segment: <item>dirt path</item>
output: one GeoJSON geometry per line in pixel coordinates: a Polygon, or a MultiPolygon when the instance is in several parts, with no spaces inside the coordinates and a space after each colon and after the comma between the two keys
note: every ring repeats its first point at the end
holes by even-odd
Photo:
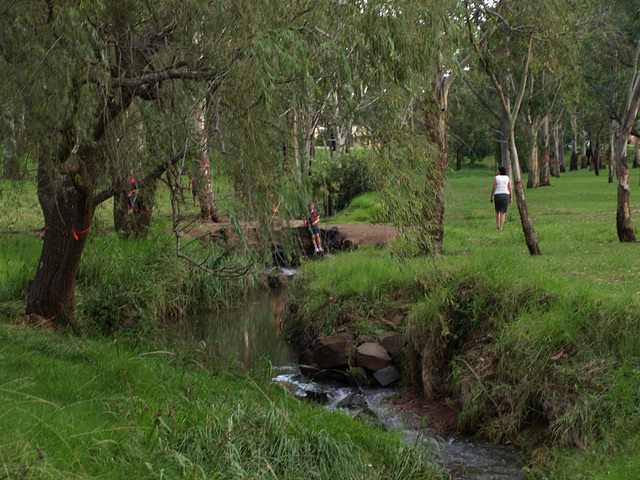
{"type": "MultiPolygon", "coordinates": [[[[397,233],[396,227],[387,225],[357,224],[321,224],[321,230],[329,230],[335,227],[344,235],[347,240],[354,244],[362,246],[373,245],[382,245],[387,244],[395,240],[397,233]]],[[[185,232],[189,236],[201,236],[206,234],[215,235],[219,234],[223,230],[228,229],[230,224],[214,223],[202,224],[191,227],[185,232]]],[[[293,228],[302,227],[303,225],[302,221],[292,221],[289,225],[293,228]]]]}
{"type": "MultiPolygon", "coordinates": [[[[322,224],[319,228],[329,230],[334,227],[338,228],[345,236],[345,238],[355,244],[364,246],[369,245],[380,245],[389,243],[396,239],[397,233],[396,227],[387,225],[359,224],[322,224]]],[[[302,222],[292,222],[292,226],[302,226],[302,222]]]]}

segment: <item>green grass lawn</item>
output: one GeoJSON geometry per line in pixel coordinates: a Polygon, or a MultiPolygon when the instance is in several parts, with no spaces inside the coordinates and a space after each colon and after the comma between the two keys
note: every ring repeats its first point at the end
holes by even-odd
{"type": "MultiPolygon", "coordinates": [[[[558,179],[552,177],[550,187],[525,190],[528,210],[543,254],[538,258],[528,256],[516,203],[510,204],[504,231],[500,232],[496,230],[492,203],[488,203],[493,174],[490,169],[483,175],[477,171],[452,174],[447,209],[444,250],[446,257],[477,256],[509,259],[522,258],[509,266],[521,275],[545,275],[547,280],[571,288],[577,283],[611,294],[628,295],[630,299],[638,298],[637,280],[640,273],[640,254],[636,244],[620,244],[616,231],[616,207],[617,183],[608,183],[605,171],[599,177],[586,169],[575,172],[567,172],[558,179]]],[[[634,224],[640,223],[640,188],[633,189],[638,183],[639,170],[631,170],[631,194],[630,207],[634,224]]]]}

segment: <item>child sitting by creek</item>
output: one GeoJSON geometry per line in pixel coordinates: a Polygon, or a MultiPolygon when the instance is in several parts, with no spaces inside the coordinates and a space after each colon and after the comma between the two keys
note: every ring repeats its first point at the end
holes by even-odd
{"type": "Polygon", "coordinates": [[[314,247],[315,253],[319,253],[324,252],[321,243],[321,238],[319,230],[319,214],[315,207],[314,202],[309,202],[308,209],[309,207],[309,216],[308,221],[303,214],[303,219],[305,226],[309,227],[311,231],[311,240],[314,247]]]}

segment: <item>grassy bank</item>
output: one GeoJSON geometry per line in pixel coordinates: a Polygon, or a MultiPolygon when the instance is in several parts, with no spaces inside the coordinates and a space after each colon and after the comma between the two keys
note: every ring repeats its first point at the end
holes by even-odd
{"type": "MultiPolygon", "coordinates": [[[[418,258],[400,267],[386,250],[365,250],[306,264],[293,289],[299,332],[311,336],[355,328],[369,335],[391,328],[383,319],[395,308],[407,315],[404,325],[410,347],[405,370],[406,379],[421,382],[427,396],[444,396],[459,411],[461,428],[497,440],[532,447],[534,474],[540,478],[632,478],[640,458],[630,447],[640,441],[640,377],[637,370],[640,363],[640,296],[638,284],[640,258],[635,244],[619,244],[615,230],[616,185],[587,171],[572,172],[552,181],[552,187],[526,191],[528,206],[543,255],[534,258],[527,254],[515,204],[510,207],[504,232],[498,232],[489,198],[493,168],[454,173],[450,180],[445,231],[444,255],[438,259],[418,258]]],[[[640,201],[632,193],[632,219],[639,222],[640,201]]],[[[632,185],[637,184],[638,171],[632,171],[632,185]]]]}
{"type": "Polygon", "coordinates": [[[171,478],[268,479],[415,479],[437,478],[436,468],[422,452],[407,445],[404,440],[366,421],[298,400],[285,389],[273,384],[268,366],[247,373],[195,347],[189,352],[169,352],[156,343],[155,334],[164,321],[191,313],[224,308],[264,282],[261,259],[217,243],[212,251],[208,240],[190,245],[218,264],[256,264],[249,274],[238,278],[221,278],[205,274],[177,258],[165,202],[159,202],[148,238],[125,240],[113,233],[110,206],[99,207],[78,272],[76,296],[77,328],[73,334],[19,326],[28,282],[33,276],[41,249],[39,208],[32,183],[3,182],[0,261],[0,478],[19,479],[51,478],[167,479],[171,478]]]}
{"type": "Polygon", "coordinates": [[[398,437],[359,419],[304,403],[271,382],[268,375],[245,374],[206,358],[196,349],[186,354],[133,349],[117,341],[107,342],[49,333],[5,324],[0,326],[0,440],[0,478],[37,478],[60,479],[78,478],[141,479],[175,478],[240,479],[282,478],[295,479],[421,479],[436,478],[427,460],[398,437]]]}
{"type": "MultiPolygon", "coordinates": [[[[79,328],[110,334],[120,329],[123,335],[130,331],[135,338],[157,327],[160,321],[202,311],[210,311],[228,306],[263,281],[261,258],[250,250],[232,249],[221,243],[213,245],[207,237],[200,239],[186,237],[183,241],[185,252],[211,268],[239,265],[254,265],[247,274],[239,277],[218,277],[205,273],[177,257],[175,239],[171,233],[171,212],[167,189],[159,188],[156,195],[157,202],[148,236],[142,239],[134,238],[125,239],[113,231],[113,213],[111,201],[98,206],[76,279],[76,310],[79,328]]],[[[28,281],[33,278],[42,247],[42,214],[38,202],[34,182],[1,181],[3,217],[0,222],[0,311],[8,318],[18,318],[23,312],[28,281]]],[[[198,208],[187,201],[183,208],[186,219],[197,214],[198,208]]]]}

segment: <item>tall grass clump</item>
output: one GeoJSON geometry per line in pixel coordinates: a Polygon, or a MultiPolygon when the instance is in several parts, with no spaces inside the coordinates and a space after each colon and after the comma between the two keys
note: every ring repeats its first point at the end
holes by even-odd
{"type": "MultiPolygon", "coordinates": [[[[150,333],[168,318],[176,318],[191,313],[216,310],[231,304],[259,281],[257,269],[250,269],[246,275],[234,278],[216,276],[194,267],[176,256],[174,240],[163,232],[156,229],[147,238],[126,240],[114,235],[98,234],[92,236],[87,245],[78,274],[79,306],[80,316],[102,333],[111,333],[122,328],[131,330],[138,335],[143,332],[150,333]]],[[[249,258],[239,254],[226,252],[226,256],[216,260],[230,265],[251,262],[249,258]]],[[[196,242],[203,258],[213,248],[207,238],[207,242],[196,242]]]]}

